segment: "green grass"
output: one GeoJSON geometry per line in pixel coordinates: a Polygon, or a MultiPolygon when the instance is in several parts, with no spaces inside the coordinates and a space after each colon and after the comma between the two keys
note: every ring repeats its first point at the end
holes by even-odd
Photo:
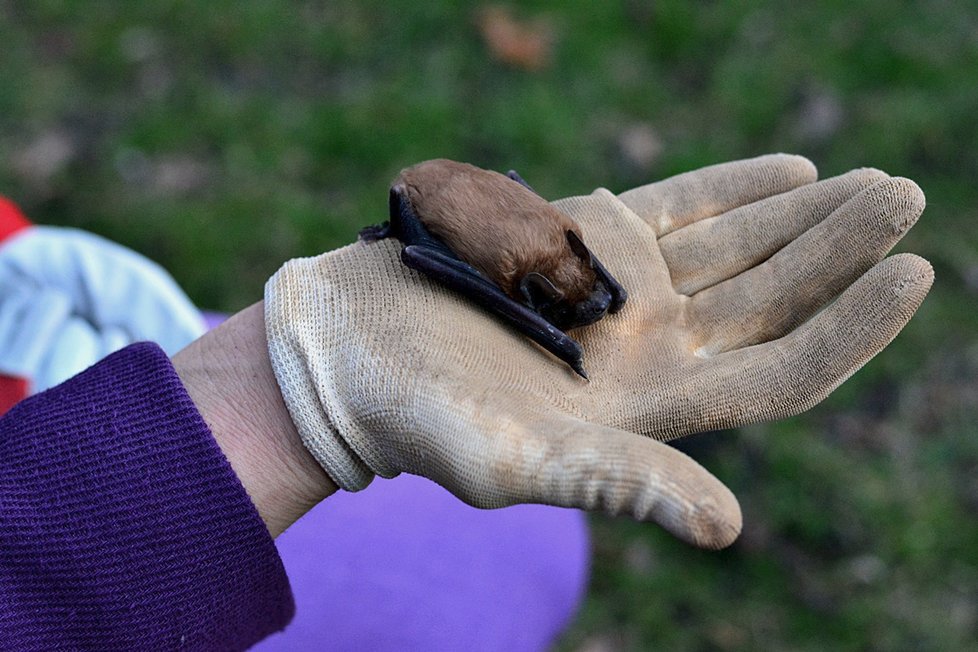
{"type": "Polygon", "coordinates": [[[697,437],[685,447],[729,484],[743,502],[746,532],[736,545],[720,554],[689,550],[652,526],[594,516],[595,561],[591,592],[560,649],[778,650],[978,650],[978,437],[978,308],[978,6],[968,2],[821,2],[792,6],[776,2],[526,2],[514,5],[517,16],[549,20],[556,35],[552,64],[538,73],[509,68],[490,57],[475,28],[475,6],[468,3],[213,1],[209,2],[0,1],[0,191],[20,201],[36,221],[87,228],[134,248],[163,263],[200,306],[234,311],[261,297],[263,283],[284,259],[345,245],[361,226],[384,219],[387,184],[402,166],[441,155],[499,169],[516,168],[546,197],[583,193],[599,185],[619,190],[703,165],[780,150],[808,155],[826,177],[861,165],[916,179],[928,196],[928,209],[898,249],[918,252],[934,262],[938,283],[919,313],[894,344],[818,408],[786,422],[697,437]],[[621,140],[637,127],[655,135],[662,152],[644,158],[627,155],[621,140]]]}

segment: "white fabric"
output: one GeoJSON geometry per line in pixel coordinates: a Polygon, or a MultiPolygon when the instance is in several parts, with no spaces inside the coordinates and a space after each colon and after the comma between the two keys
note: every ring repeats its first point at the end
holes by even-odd
{"type": "Polygon", "coordinates": [[[165,269],[142,256],[111,241],[80,230],[36,225],[16,234],[0,245],[0,372],[29,379],[34,393],[59,383],[112,352],[135,341],[148,340],[156,342],[168,353],[173,354],[205,331],[204,319],[165,269]]]}

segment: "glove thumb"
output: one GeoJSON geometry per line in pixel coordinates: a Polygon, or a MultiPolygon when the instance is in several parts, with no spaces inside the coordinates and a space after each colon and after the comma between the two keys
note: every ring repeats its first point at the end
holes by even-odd
{"type": "Polygon", "coordinates": [[[530,422],[510,421],[494,432],[459,433],[458,439],[469,443],[454,448],[449,468],[470,467],[482,459],[484,472],[464,474],[465,482],[432,476],[469,503],[481,507],[494,507],[529,502],[601,511],[611,515],[626,514],[636,519],[655,522],[683,541],[702,548],[719,549],[730,545],[741,532],[742,517],[739,505],[731,491],[714,476],[687,455],[659,441],[607,426],[594,424],[569,416],[559,415],[530,422]],[[475,441],[493,447],[494,453],[488,456],[475,441]],[[466,451],[473,457],[466,461],[466,451]]]}

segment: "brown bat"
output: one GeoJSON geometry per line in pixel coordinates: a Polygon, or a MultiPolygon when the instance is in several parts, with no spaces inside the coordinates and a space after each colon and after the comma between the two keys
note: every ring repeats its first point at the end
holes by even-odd
{"type": "Polygon", "coordinates": [[[607,314],[620,310],[628,295],[583,243],[580,226],[535,193],[514,170],[505,175],[450,160],[435,159],[402,170],[390,189],[390,222],[361,230],[360,237],[367,241],[394,236],[403,242],[402,262],[470,298],[501,317],[566,362],[585,379],[580,345],[563,331],[593,323],[607,314]]]}

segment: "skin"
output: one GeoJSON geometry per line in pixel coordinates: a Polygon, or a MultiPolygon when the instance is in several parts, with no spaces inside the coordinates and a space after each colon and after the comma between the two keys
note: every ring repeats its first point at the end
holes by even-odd
{"type": "Polygon", "coordinates": [[[263,313],[263,302],[259,302],[238,313],[179,352],[172,359],[174,367],[217,442],[257,508],[271,535],[275,537],[319,502],[336,492],[337,488],[303,445],[283,401],[269,360],[263,313]]]}

